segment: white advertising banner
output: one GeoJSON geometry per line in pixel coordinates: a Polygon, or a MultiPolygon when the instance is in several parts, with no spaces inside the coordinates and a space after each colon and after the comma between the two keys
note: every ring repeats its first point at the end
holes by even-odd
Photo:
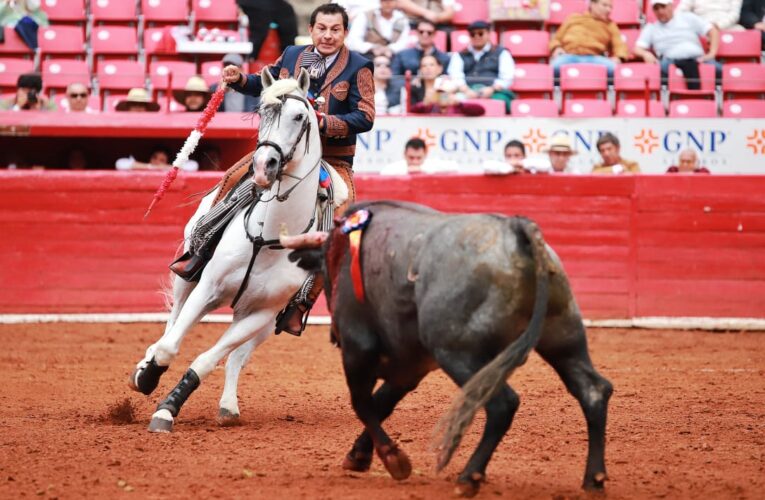
{"type": "Polygon", "coordinates": [[[426,116],[416,117],[382,116],[377,118],[373,130],[359,136],[354,169],[359,172],[378,172],[383,166],[403,158],[404,145],[412,137],[421,137],[429,146],[428,158],[456,162],[462,171],[482,171],[482,163],[487,160],[502,161],[504,145],[511,139],[521,140],[527,147],[527,156],[543,157],[546,146],[554,135],[563,134],[570,138],[578,154],[571,159],[570,165],[585,173],[589,172],[593,164],[601,161],[595,144],[602,133],[611,132],[620,139],[622,158],[639,162],[642,173],[663,173],[670,165],[676,165],[679,152],[689,147],[697,151],[701,164],[714,173],[737,174],[765,174],[765,120],[747,119],[606,118],[602,119],[493,118],[438,117],[426,116]]]}

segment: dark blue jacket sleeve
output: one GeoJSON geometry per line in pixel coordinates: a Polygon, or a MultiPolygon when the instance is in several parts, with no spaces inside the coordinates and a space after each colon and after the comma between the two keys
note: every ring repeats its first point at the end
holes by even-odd
{"type": "MultiPolygon", "coordinates": [[[[251,96],[259,97],[263,89],[260,74],[250,74],[246,76],[244,84],[231,84],[230,87],[240,93],[251,96]]],[[[282,66],[282,60],[284,56],[283,54],[273,65],[268,66],[270,72],[274,79],[278,79],[282,66]]]]}

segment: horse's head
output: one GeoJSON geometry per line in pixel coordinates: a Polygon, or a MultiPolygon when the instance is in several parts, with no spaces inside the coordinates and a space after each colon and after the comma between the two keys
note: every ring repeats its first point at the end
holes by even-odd
{"type": "Polygon", "coordinates": [[[297,79],[274,80],[268,69],[264,68],[260,75],[263,87],[259,112],[261,118],[258,145],[253,157],[254,173],[253,181],[259,186],[268,188],[280,177],[284,169],[291,163],[299,163],[307,151],[311,129],[318,130],[315,112],[306,98],[310,82],[308,73],[303,68],[297,79]],[[298,147],[304,143],[304,147],[298,147]]]}

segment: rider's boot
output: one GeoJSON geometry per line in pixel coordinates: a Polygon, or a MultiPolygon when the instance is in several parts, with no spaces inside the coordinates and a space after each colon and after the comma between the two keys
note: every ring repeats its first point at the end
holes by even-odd
{"type": "Polygon", "coordinates": [[[323,289],[323,283],[324,279],[322,274],[316,273],[312,286],[303,301],[295,297],[276,317],[275,333],[277,335],[283,331],[296,336],[300,336],[304,330],[306,326],[310,310],[323,289]]]}

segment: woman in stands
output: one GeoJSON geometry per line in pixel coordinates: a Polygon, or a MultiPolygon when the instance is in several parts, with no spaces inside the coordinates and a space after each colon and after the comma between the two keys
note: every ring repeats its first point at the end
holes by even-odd
{"type": "Polygon", "coordinates": [[[464,97],[457,93],[455,87],[443,73],[443,67],[434,55],[424,55],[420,62],[419,77],[411,84],[410,109],[411,113],[433,114],[479,116],[484,114],[485,110],[480,104],[463,102],[464,97]]]}

